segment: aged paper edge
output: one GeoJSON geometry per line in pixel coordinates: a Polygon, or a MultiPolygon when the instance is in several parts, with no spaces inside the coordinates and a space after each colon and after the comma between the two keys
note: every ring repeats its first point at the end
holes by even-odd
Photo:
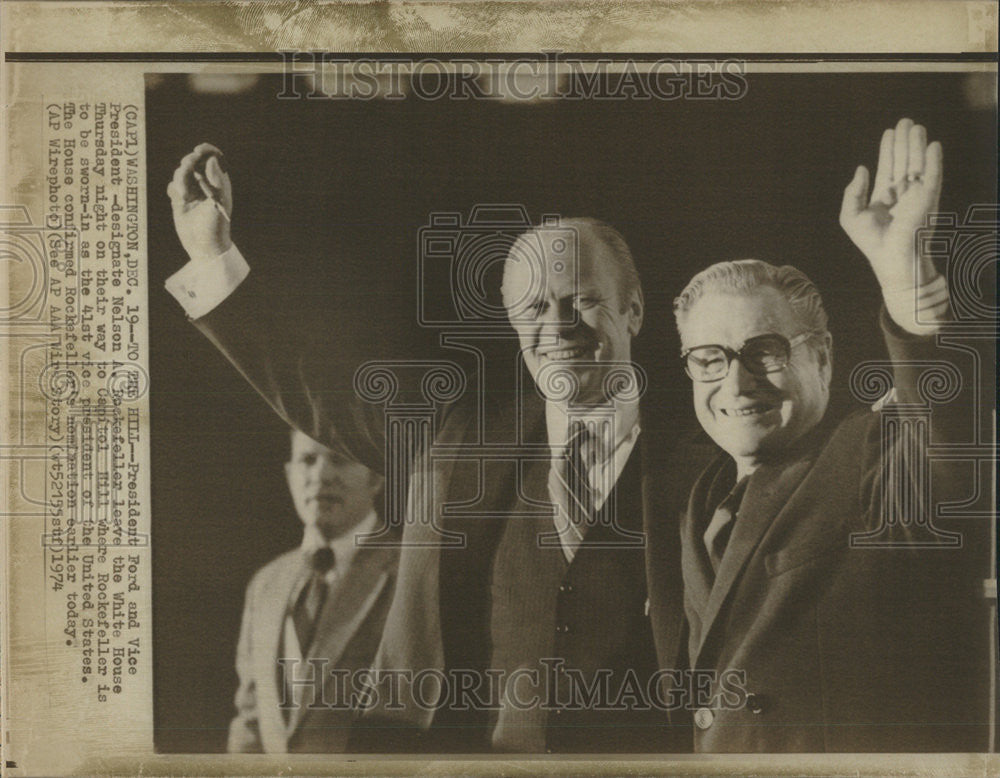
{"type": "MultiPolygon", "coordinates": [[[[6,52],[40,52],[277,51],[283,48],[320,49],[354,52],[486,51],[503,52],[555,49],[577,52],[721,52],[805,54],[847,52],[857,54],[953,54],[997,51],[997,12],[993,3],[940,0],[871,3],[843,2],[712,2],[699,5],[677,2],[600,3],[596,2],[507,3],[433,2],[383,5],[316,3],[319,26],[295,23],[296,3],[262,3],[255,9],[244,3],[107,3],[23,2],[15,0],[1,7],[6,52]],[[882,21],[876,34],[872,21],[882,21]]],[[[422,774],[540,772],[555,774],[651,773],[704,774],[744,774],[749,771],[773,774],[936,775],[990,775],[999,768],[995,755],[879,755],[687,757],[683,758],[572,760],[423,760],[334,757],[269,758],[153,756],[139,760],[89,759],[78,766],[83,772],[223,775],[257,773],[422,774]]],[[[791,64],[789,70],[945,69],[934,65],[910,66],[877,63],[791,64]]],[[[14,67],[3,83],[5,108],[19,89],[20,75],[14,67]]],[[[9,643],[4,635],[4,671],[9,667],[9,643]]],[[[4,416],[4,441],[14,419],[4,416]]],[[[749,70],[768,71],[772,66],[750,64],[749,70]]],[[[5,110],[5,138],[11,120],[5,110]]],[[[0,361],[7,377],[5,350],[0,361]]],[[[184,69],[207,69],[202,64],[184,69]]]]}

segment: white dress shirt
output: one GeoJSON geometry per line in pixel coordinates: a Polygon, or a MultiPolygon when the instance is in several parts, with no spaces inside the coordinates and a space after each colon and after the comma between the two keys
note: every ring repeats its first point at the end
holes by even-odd
{"type": "Polygon", "coordinates": [[[194,257],[178,271],[168,278],[165,284],[167,290],[181,305],[189,317],[196,319],[207,314],[227,298],[245,280],[251,269],[234,243],[230,249],[220,255],[209,257],[202,256],[194,257]]]}
{"type": "Polygon", "coordinates": [[[579,413],[574,411],[571,418],[563,404],[546,402],[546,424],[549,446],[553,459],[565,455],[570,422],[581,421],[586,423],[594,422],[593,428],[603,432],[607,437],[595,441],[598,453],[596,465],[589,471],[588,480],[594,495],[594,510],[600,510],[623,471],[640,433],[638,401],[634,400],[623,401],[615,400],[613,413],[579,413]]]}

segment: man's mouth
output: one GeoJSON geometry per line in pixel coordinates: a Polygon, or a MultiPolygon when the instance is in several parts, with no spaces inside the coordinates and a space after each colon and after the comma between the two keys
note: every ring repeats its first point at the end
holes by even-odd
{"type": "Polygon", "coordinates": [[[329,494],[319,494],[311,496],[308,500],[312,502],[315,502],[327,505],[334,504],[339,504],[343,502],[343,500],[339,495],[329,494]]]}
{"type": "Polygon", "coordinates": [[[565,346],[558,348],[538,352],[539,357],[551,361],[571,361],[581,359],[593,353],[593,348],[583,345],[575,345],[573,346],[565,346]]]}
{"type": "Polygon", "coordinates": [[[746,418],[760,416],[765,414],[775,409],[775,405],[768,403],[754,403],[756,404],[734,408],[720,408],[719,410],[722,415],[732,418],[746,418]]]}

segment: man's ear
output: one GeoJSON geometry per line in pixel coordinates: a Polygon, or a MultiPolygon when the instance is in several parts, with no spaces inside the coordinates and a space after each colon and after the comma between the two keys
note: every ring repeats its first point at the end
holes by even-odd
{"type": "Polygon", "coordinates": [[[628,331],[632,338],[636,337],[640,331],[642,326],[644,314],[644,300],[641,288],[637,287],[633,291],[627,307],[628,319],[628,331]]]}
{"type": "Polygon", "coordinates": [[[825,385],[828,389],[832,379],[833,360],[832,343],[832,336],[828,330],[816,337],[820,341],[816,349],[817,359],[821,375],[825,385]]]}

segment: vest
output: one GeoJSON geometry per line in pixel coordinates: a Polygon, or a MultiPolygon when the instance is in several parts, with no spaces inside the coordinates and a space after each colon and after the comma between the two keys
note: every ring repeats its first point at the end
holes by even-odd
{"type": "MultiPolygon", "coordinates": [[[[656,663],[651,630],[645,611],[646,593],[643,545],[601,547],[601,543],[626,541],[614,528],[599,524],[590,528],[570,565],[559,546],[540,547],[538,536],[553,531],[552,519],[507,519],[494,558],[490,590],[491,670],[502,674],[505,703],[493,716],[492,746],[495,750],[518,752],[586,752],[635,753],[663,751],[667,714],[656,709],[639,710],[656,663]]],[[[618,525],[632,532],[641,531],[641,454],[636,446],[607,502],[608,510],[614,503],[618,525]]]]}

